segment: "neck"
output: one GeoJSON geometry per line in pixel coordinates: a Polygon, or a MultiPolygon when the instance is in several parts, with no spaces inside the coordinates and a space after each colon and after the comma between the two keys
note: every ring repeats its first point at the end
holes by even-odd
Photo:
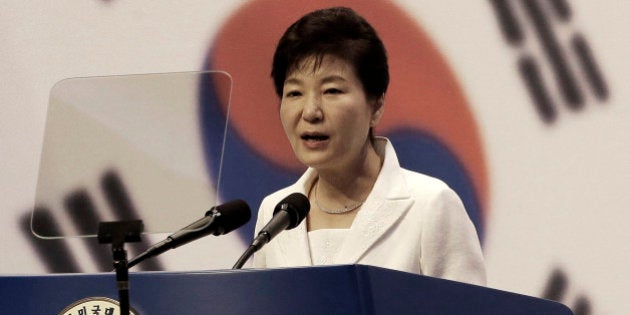
{"type": "Polygon", "coordinates": [[[333,169],[317,169],[318,177],[317,187],[320,200],[338,201],[334,203],[346,204],[365,200],[369,194],[379,174],[382,162],[372,145],[368,143],[364,152],[355,161],[351,161],[333,169]]]}

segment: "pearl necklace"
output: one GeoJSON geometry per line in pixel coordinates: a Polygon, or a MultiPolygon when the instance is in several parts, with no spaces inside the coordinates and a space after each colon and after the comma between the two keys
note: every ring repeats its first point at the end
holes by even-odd
{"type": "Polygon", "coordinates": [[[356,209],[361,206],[364,202],[364,201],[359,202],[353,205],[347,206],[347,205],[342,208],[338,209],[330,209],[325,207],[321,205],[318,199],[318,184],[315,189],[315,196],[314,200],[317,207],[324,212],[328,213],[329,214],[341,214],[349,212],[356,209]]]}

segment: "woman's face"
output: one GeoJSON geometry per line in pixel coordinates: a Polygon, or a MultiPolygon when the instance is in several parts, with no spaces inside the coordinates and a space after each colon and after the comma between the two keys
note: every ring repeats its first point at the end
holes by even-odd
{"type": "Polygon", "coordinates": [[[364,91],[361,83],[350,64],[340,59],[326,55],[318,67],[314,67],[315,58],[308,58],[294,71],[288,74],[284,84],[280,112],[281,120],[287,136],[298,159],[305,165],[319,169],[333,169],[340,170],[361,162],[370,146],[369,129],[377,124],[383,111],[382,100],[369,102],[364,91]]]}

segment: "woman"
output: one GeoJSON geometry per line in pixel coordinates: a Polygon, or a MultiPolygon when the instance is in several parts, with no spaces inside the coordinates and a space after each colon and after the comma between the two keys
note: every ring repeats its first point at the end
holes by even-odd
{"type": "Polygon", "coordinates": [[[279,42],[274,56],[272,74],[276,91],[281,100],[280,115],[283,127],[297,158],[309,168],[295,184],[267,196],[261,204],[256,229],[256,233],[271,219],[275,205],[292,192],[301,192],[310,198],[311,209],[305,221],[294,229],[282,233],[254,255],[254,267],[278,267],[332,264],[364,264],[476,284],[485,284],[485,272],[482,255],[476,232],[458,196],[440,180],[401,168],[391,143],[385,138],[373,136],[373,129],[383,116],[385,95],[389,80],[386,51],[375,31],[364,19],[348,8],[330,8],[309,13],[289,27],[279,42]]]}

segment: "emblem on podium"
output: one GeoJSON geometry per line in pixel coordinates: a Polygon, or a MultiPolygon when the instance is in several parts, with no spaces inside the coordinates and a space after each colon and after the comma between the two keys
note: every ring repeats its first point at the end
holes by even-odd
{"type": "MultiPolygon", "coordinates": [[[[68,306],[58,314],[61,315],[86,315],[90,314],[103,315],[120,315],[120,305],[118,301],[110,298],[104,297],[88,297],[75,302],[68,306]]],[[[136,313],[132,310],[130,310],[130,314],[136,315],[136,313]]]]}

